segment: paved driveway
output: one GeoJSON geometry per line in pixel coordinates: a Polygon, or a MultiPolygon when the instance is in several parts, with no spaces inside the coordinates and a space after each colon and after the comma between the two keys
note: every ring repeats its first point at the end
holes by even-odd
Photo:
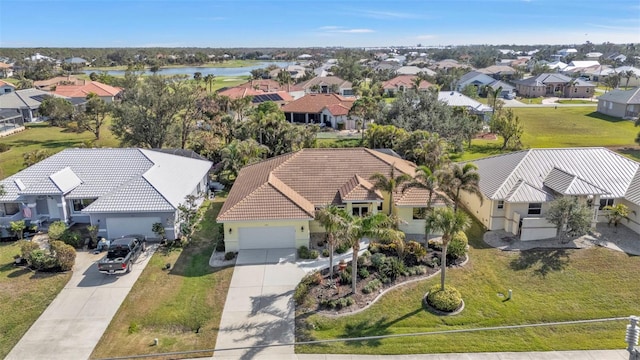
{"type": "MultiPolygon", "coordinates": [[[[304,275],[304,271],[295,264],[296,249],[272,249],[270,250],[243,250],[239,253],[222,315],[219,332],[217,338],[216,349],[225,349],[238,347],[290,343],[294,342],[295,314],[293,295],[296,286],[304,275]]],[[[284,358],[294,355],[294,346],[275,346],[277,347],[219,351],[214,354],[214,359],[250,359],[256,357],[284,358]]]]}
{"type": "Polygon", "coordinates": [[[7,356],[7,360],[51,359],[88,359],[94,348],[124,299],[148,262],[157,245],[149,247],[136,262],[129,274],[111,276],[99,273],[95,264],[105,253],[95,255],[87,252],[78,252],[72,278],[7,356]]]}

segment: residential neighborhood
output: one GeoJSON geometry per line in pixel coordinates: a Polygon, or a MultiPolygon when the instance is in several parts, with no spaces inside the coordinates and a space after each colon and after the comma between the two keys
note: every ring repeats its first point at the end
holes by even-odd
{"type": "Polygon", "coordinates": [[[0,5],[0,91],[0,334],[0,359],[340,359],[344,358],[489,359],[634,359],[639,357],[640,311],[640,77],[639,10],[621,0],[589,4],[590,8],[528,1],[507,3],[489,11],[486,4],[433,2],[310,3],[202,2],[195,9],[177,1],[125,2],[106,7],[63,1],[39,6],[10,0],[0,5]],[[56,24],[59,18],[76,19],[76,33],[63,33],[56,24]],[[23,29],[7,8],[14,14],[30,14],[30,29],[23,29]],[[567,18],[561,24],[548,19],[550,10],[567,18]]]}

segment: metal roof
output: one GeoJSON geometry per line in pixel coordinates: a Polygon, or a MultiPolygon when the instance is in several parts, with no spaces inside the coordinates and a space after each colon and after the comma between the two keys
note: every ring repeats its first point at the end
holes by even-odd
{"type": "Polygon", "coordinates": [[[607,191],[586,181],[575,175],[569,173],[561,169],[554,167],[549,173],[542,184],[559,193],[565,195],[605,195],[609,193],[607,191]]]}
{"type": "Polygon", "coordinates": [[[640,183],[638,172],[640,168],[640,163],[627,158],[605,148],[563,148],[561,149],[534,149],[480,159],[472,161],[478,166],[478,172],[480,176],[480,189],[488,198],[496,200],[505,200],[512,193],[515,186],[522,181],[537,189],[542,190],[546,184],[561,189],[562,182],[558,174],[549,177],[550,173],[559,169],[581,180],[565,186],[567,191],[574,193],[584,193],[588,187],[593,187],[594,194],[601,194],[607,192],[603,197],[612,198],[625,198],[640,205],[640,190],[631,189],[640,183]],[[626,197],[627,192],[632,197],[626,197]]]}
{"type": "Polygon", "coordinates": [[[473,109],[477,111],[492,111],[492,108],[460,93],[456,91],[440,91],[438,94],[438,100],[445,102],[448,106],[459,107],[465,107],[473,109]]]}
{"type": "Polygon", "coordinates": [[[598,100],[604,100],[613,102],[617,103],[630,104],[640,104],[640,87],[629,90],[614,89],[598,97],[598,100]]]}
{"type": "Polygon", "coordinates": [[[542,189],[537,188],[528,183],[523,180],[519,180],[513,187],[504,199],[505,200],[511,202],[518,203],[541,202],[546,202],[554,199],[554,195],[542,189]]]}

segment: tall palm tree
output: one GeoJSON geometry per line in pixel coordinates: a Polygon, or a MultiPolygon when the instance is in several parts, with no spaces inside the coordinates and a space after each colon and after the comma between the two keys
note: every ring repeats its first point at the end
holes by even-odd
{"type": "Polygon", "coordinates": [[[204,80],[207,85],[208,83],[209,92],[213,91],[212,90],[212,86],[215,81],[215,75],[211,74],[209,74],[204,77],[204,80]]]}
{"type": "Polygon", "coordinates": [[[453,210],[449,207],[442,207],[434,209],[429,215],[426,220],[426,228],[443,232],[442,239],[441,270],[441,290],[444,291],[446,272],[446,256],[449,243],[455,234],[459,232],[464,231],[471,225],[470,219],[464,212],[453,210]]]}
{"type": "Polygon", "coordinates": [[[626,78],[625,88],[629,88],[628,87],[629,82],[632,77],[637,77],[634,71],[632,70],[628,70],[620,73],[620,78],[626,78]]]}
{"type": "Polygon", "coordinates": [[[374,181],[374,188],[385,192],[389,193],[389,211],[388,215],[391,216],[393,212],[393,208],[394,200],[393,202],[394,192],[398,190],[402,184],[413,179],[407,174],[402,174],[398,176],[395,176],[395,165],[393,165],[390,172],[390,176],[388,177],[381,173],[375,173],[368,179],[374,181]]]}
{"type": "Polygon", "coordinates": [[[278,83],[282,86],[286,84],[287,86],[287,91],[290,91],[290,85],[292,81],[292,78],[290,73],[284,69],[279,70],[281,71],[277,73],[277,79],[278,83]]]}
{"type": "MultiPolygon", "coordinates": [[[[409,189],[414,188],[423,189],[428,191],[427,208],[427,215],[431,213],[432,209],[432,199],[433,195],[438,187],[438,178],[437,173],[432,172],[430,168],[426,166],[419,166],[416,171],[416,174],[412,180],[404,185],[402,189],[403,193],[404,192],[409,189]]],[[[428,241],[430,231],[430,227],[425,227],[425,240],[428,241]]]]}
{"type": "Polygon", "coordinates": [[[389,217],[383,213],[370,213],[363,217],[359,216],[355,216],[343,211],[344,225],[337,231],[342,237],[350,243],[353,251],[352,258],[352,292],[356,294],[357,276],[357,265],[358,253],[360,249],[360,240],[364,237],[394,240],[404,237],[404,233],[391,227],[389,217]]]}
{"type": "Polygon", "coordinates": [[[474,194],[483,202],[483,197],[479,185],[480,177],[477,171],[477,166],[472,163],[467,163],[462,166],[455,164],[450,165],[448,169],[441,173],[440,182],[440,187],[444,189],[454,200],[454,211],[458,210],[460,195],[461,190],[474,194]]]}
{"type": "Polygon", "coordinates": [[[337,235],[339,230],[345,227],[345,219],[347,218],[345,210],[333,205],[329,205],[316,211],[315,218],[325,229],[327,236],[327,244],[329,248],[329,270],[330,272],[329,277],[330,281],[333,281],[333,255],[335,247],[339,244],[340,239],[337,235]]]}

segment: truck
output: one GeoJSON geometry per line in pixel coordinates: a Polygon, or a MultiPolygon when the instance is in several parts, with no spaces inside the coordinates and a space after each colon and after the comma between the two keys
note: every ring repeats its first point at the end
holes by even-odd
{"type": "Polygon", "coordinates": [[[111,275],[121,273],[128,273],[131,271],[133,264],[138,258],[142,252],[146,251],[146,236],[137,234],[133,234],[131,235],[126,235],[120,238],[111,241],[107,251],[107,255],[97,262],[98,270],[102,273],[111,275]]]}

